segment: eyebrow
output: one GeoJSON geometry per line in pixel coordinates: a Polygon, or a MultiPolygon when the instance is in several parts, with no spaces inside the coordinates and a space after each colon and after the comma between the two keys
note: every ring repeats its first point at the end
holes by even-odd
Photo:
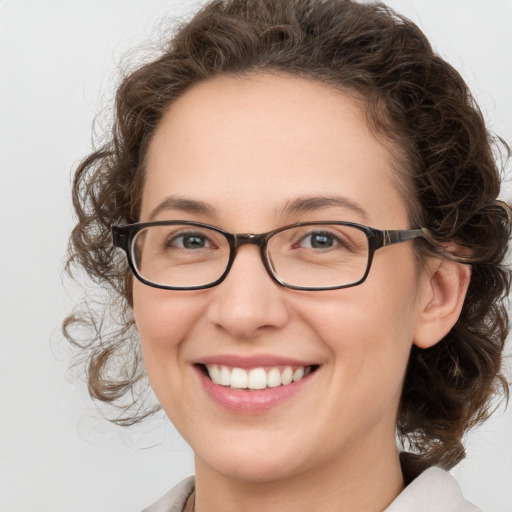
{"type": "Polygon", "coordinates": [[[286,215],[307,212],[334,207],[340,207],[355,212],[362,220],[367,221],[368,219],[368,213],[357,203],[347,198],[340,196],[313,196],[309,197],[301,197],[287,202],[282,212],[286,215]]]}
{"type": "Polygon", "coordinates": [[[176,196],[168,196],[151,211],[149,218],[149,220],[153,220],[161,212],[169,210],[180,210],[184,212],[209,215],[215,215],[215,208],[204,202],[196,200],[187,199],[176,196]]]}
{"type": "MultiPolygon", "coordinates": [[[[357,203],[347,198],[340,196],[307,196],[288,201],[282,209],[282,214],[286,216],[298,213],[303,213],[335,207],[340,207],[355,212],[362,220],[367,221],[368,215],[366,211],[357,203]]],[[[149,220],[154,220],[158,214],[168,210],[180,210],[184,212],[214,216],[216,213],[216,209],[208,203],[202,201],[183,198],[178,196],[168,196],[150,212],[149,220]]]]}

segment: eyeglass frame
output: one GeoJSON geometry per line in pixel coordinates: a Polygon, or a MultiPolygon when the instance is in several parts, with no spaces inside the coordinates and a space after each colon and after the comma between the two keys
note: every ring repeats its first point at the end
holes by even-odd
{"type": "Polygon", "coordinates": [[[258,234],[250,233],[232,233],[210,224],[184,220],[165,220],[115,225],[111,227],[113,245],[125,252],[130,269],[139,281],[149,286],[160,289],[189,291],[213,288],[225,280],[230,271],[240,247],[247,244],[257,245],[260,249],[260,255],[264,266],[267,272],[276,283],[286,288],[303,291],[325,291],[353,287],[361,284],[366,280],[369,273],[375,252],[380,248],[405,242],[418,238],[429,239],[427,228],[396,230],[383,230],[356,223],[341,221],[315,221],[301,222],[284,226],[265,233],[258,234]],[[362,277],[357,282],[329,287],[310,287],[291,285],[282,281],[274,272],[266,252],[268,241],[277,234],[285,230],[312,225],[338,225],[356,228],[366,235],[368,243],[368,255],[366,268],[362,277]],[[228,242],[230,251],[225,271],[218,279],[211,283],[189,287],[164,285],[147,280],[138,271],[133,261],[132,248],[132,240],[138,232],[149,227],[166,225],[186,225],[209,229],[222,234],[228,242]]]}

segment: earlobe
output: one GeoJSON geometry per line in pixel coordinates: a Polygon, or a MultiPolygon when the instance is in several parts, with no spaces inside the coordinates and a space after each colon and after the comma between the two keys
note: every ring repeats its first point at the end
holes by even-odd
{"type": "Polygon", "coordinates": [[[428,348],[439,342],[450,330],[459,318],[471,277],[471,266],[443,258],[435,258],[429,265],[428,274],[425,278],[423,295],[421,299],[419,318],[414,333],[414,344],[421,348],[428,348]]]}

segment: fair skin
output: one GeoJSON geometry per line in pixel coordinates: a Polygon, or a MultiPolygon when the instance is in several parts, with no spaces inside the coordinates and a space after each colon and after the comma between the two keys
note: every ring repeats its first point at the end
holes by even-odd
{"type": "MultiPolygon", "coordinates": [[[[279,286],[267,275],[256,246],[242,245],[227,279],[215,288],[196,291],[157,290],[134,280],[133,291],[135,317],[150,383],[168,416],[194,450],[196,469],[196,511],[359,511],[382,512],[404,488],[395,441],[396,416],[409,353],[413,342],[424,348],[435,344],[451,327],[459,314],[470,273],[465,267],[437,258],[428,258],[426,268],[420,270],[410,242],[377,250],[368,279],[357,287],[322,292],[298,291],[279,286]],[[250,368],[261,364],[262,356],[267,370],[291,359],[294,365],[313,366],[318,369],[302,380],[297,391],[262,410],[252,405],[251,396],[240,406],[227,407],[209,394],[199,363],[211,361],[250,368]]],[[[361,105],[335,89],[301,79],[269,74],[240,78],[218,77],[192,87],[173,104],[164,117],[148,150],[140,220],[190,220],[212,224],[234,233],[260,233],[300,221],[339,220],[356,222],[382,229],[409,229],[406,206],[395,185],[392,153],[369,131],[361,105]],[[335,196],[345,201],[310,209],[284,209],[292,202],[302,198],[335,196]],[[153,216],[154,210],[171,196],[208,205],[201,210],[170,201],[153,216]]]]}

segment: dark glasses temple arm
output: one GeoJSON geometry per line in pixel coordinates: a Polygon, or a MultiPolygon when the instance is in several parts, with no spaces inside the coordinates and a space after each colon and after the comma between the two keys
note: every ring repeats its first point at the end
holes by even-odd
{"type": "Polygon", "coordinates": [[[112,238],[113,244],[116,247],[126,250],[128,246],[129,238],[129,233],[124,230],[122,226],[112,226],[111,230],[112,234],[112,238]]]}

